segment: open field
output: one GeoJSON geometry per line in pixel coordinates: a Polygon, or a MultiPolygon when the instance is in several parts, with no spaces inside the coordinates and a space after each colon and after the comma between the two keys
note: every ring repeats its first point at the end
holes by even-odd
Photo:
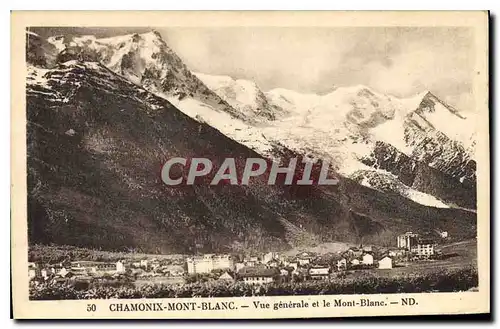
{"type": "Polygon", "coordinates": [[[28,258],[31,262],[54,263],[61,262],[68,259],[72,261],[75,260],[114,262],[120,260],[132,260],[151,259],[155,258],[159,260],[176,259],[180,259],[184,258],[184,255],[178,254],[150,254],[130,251],[130,252],[105,251],[71,246],[47,245],[37,244],[28,247],[28,258]]]}
{"type": "Polygon", "coordinates": [[[369,269],[353,271],[348,271],[348,276],[359,277],[396,277],[412,275],[432,274],[444,270],[456,270],[466,268],[468,267],[477,268],[477,241],[474,239],[450,244],[442,246],[441,249],[443,253],[444,259],[434,260],[426,260],[402,263],[398,263],[397,266],[392,269],[369,269]]]}

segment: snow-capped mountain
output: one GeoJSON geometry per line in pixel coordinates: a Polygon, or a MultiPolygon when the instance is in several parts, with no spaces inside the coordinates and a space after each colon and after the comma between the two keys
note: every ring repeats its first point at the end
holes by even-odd
{"type": "MultiPolygon", "coordinates": [[[[275,141],[301,154],[330,160],[341,174],[358,180],[368,186],[368,180],[360,179],[363,173],[369,173],[370,179],[375,175],[382,175],[378,180],[397,180],[389,186],[404,186],[396,189],[399,193],[417,202],[436,207],[445,207],[449,204],[457,204],[471,208],[475,207],[475,123],[428,91],[409,98],[402,98],[381,94],[365,86],[340,87],[325,95],[305,94],[280,88],[262,93],[255,83],[198,74],[208,86],[214,86],[216,93],[239,109],[246,108],[240,104],[247,99],[249,108],[255,108],[260,95],[264,94],[271,109],[280,109],[277,119],[253,127],[261,131],[266,140],[275,141]],[[438,188],[439,184],[454,187],[445,190],[438,188]],[[424,176],[434,177],[431,181],[422,177],[420,171],[425,171],[424,176]],[[252,88],[241,88],[242,84],[252,88]]],[[[233,132],[232,137],[245,144],[246,137],[233,132]]],[[[269,149],[256,150],[265,155],[269,149]]],[[[377,188],[377,184],[371,184],[370,187],[377,188]]]]}
{"type": "MultiPolygon", "coordinates": [[[[153,93],[168,100],[186,114],[199,121],[211,125],[229,137],[249,147],[263,156],[272,157],[278,145],[309,157],[327,159],[340,174],[367,183],[359,176],[370,171],[370,176],[381,174],[383,180],[396,180],[407,188],[429,195],[427,203],[423,197],[411,198],[415,194],[399,192],[417,202],[433,206],[459,205],[469,208],[475,208],[475,123],[428,91],[405,99],[379,93],[365,86],[339,87],[325,95],[305,94],[281,88],[263,92],[254,81],[191,72],[157,32],[148,33],[102,38],[91,36],[55,36],[43,42],[49,63],[77,60],[100,62],[112,71],[153,93]]],[[[377,184],[370,184],[375,189],[377,184]]]]}
{"type": "Polygon", "coordinates": [[[165,42],[156,30],[148,33],[127,35],[104,38],[97,38],[93,35],[81,36],[57,36],[49,37],[47,41],[57,49],[57,62],[64,62],[68,60],[95,61],[103,64],[112,71],[145,88],[149,91],[164,98],[174,97],[178,99],[189,97],[203,103],[217,111],[227,112],[232,116],[242,119],[239,112],[235,110],[211,90],[204,85],[186,66],[165,42]]]}
{"type": "Polygon", "coordinates": [[[234,108],[240,111],[245,117],[254,119],[273,120],[284,115],[283,110],[278,106],[271,104],[265,95],[255,82],[243,79],[234,79],[228,76],[217,76],[198,73],[194,73],[200,80],[234,108]]]}

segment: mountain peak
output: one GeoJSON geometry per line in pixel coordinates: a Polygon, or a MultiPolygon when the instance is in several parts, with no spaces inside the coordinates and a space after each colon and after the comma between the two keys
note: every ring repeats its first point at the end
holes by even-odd
{"type": "Polygon", "coordinates": [[[162,37],[161,33],[156,30],[152,30],[150,31],[145,33],[139,34],[139,37],[144,40],[147,41],[159,41],[163,43],[165,43],[165,42],[162,37]]]}

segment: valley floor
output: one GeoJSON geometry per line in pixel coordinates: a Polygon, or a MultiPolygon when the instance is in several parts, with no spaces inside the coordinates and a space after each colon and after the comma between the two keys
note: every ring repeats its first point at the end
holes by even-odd
{"type": "MultiPolygon", "coordinates": [[[[152,255],[157,259],[168,260],[171,265],[167,274],[135,277],[124,273],[83,282],[77,280],[34,282],[30,283],[30,297],[34,299],[131,298],[145,297],[154,298],[189,297],[208,297],[300,295],[331,294],[360,294],[465,291],[478,288],[477,251],[477,241],[473,239],[440,246],[442,253],[440,259],[435,259],[398,262],[390,269],[379,269],[374,267],[356,268],[332,272],[329,277],[321,280],[308,279],[280,281],[264,284],[249,284],[237,275],[228,281],[219,279],[220,273],[211,273],[204,275],[172,274],[175,267],[182,267],[179,257],[152,255]]],[[[117,258],[126,259],[123,253],[112,253],[99,251],[94,258],[101,259],[105,256],[107,261],[117,258]]],[[[338,249],[342,245],[334,243],[314,247],[318,250],[338,249]]],[[[144,258],[145,254],[131,254],[129,260],[144,258]]],[[[46,247],[53,253],[56,246],[46,247]]],[[[37,251],[41,252],[41,246],[37,246],[37,251]]],[[[83,255],[81,249],[78,254],[83,255]]]]}

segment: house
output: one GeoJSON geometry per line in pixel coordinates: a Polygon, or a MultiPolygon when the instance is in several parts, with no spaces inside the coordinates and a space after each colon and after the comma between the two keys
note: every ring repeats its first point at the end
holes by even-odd
{"type": "Polygon", "coordinates": [[[262,258],[262,262],[265,264],[267,264],[273,260],[277,259],[277,254],[274,252],[269,252],[265,254],[264,254],[262,258]]]}
{"type": "Polygon", "coordinates": [[[405,249],[409,251],[413,248],[412,247],[416,245],[418,241],[418,234],[410,232],[405,232],[407,233],[402,234],[397,237],[397,244],[398,248],[399,248],[405,249]]]}
{"type": "Polygon", "coordinates": [[[277,268],[255,267],[245,267],[239,271],[238,275],[242,278],[243,282],[249,284],[264,284],[273,282],[278,281],[280,276],[280,272],[277,268]]]}
{"type": "Polygon", "coordinates": [[[291,272],[294,269],[288,268],[289,269],[283,268],[279,270],[280,272],[280,278],[281,282],[289,282],[291,278],[291,272]]]}
{"type": "Polygon", "coordinates": [[[381,269],[392,269],[393,265],[393,261],[391,257],[387,256],[385,256],[385,257],[379,260],[378,264],[378,268],[381,269]]]}
{"type": "Polygon", "coordinates": [[[33,279],[38,276],[38,272],[39,273],[37,269],[33,268],[29,268],[28,271],[28,275],[29,279],[33,279]]]}
{"type": "Polygon", "coordinates": [[[318,280],[324,280],[329,278],[330,272],[330,267],[328,266],[314,266],[309,269],[309,275],[311,279],[318,280]]]}
{"type": "Polygon", "coordinates": [[[448,232],[446,231],[442,231],[439,229],[435,229],[434,231],[443,239],[449,238],[448,237],[448,232]]]}
{"type": "Polygon", "coordinates": [[[295,270],[298,268],[299,264],[298,262],[290,262],[287,266],[291,267],[295,270]]]}
{"type": "Polygon", "coordinates": [[[347,259],[343,257],[344,258],[339,259],[336,264],[338,272],[339,271],[346,270],[347,268],[347,259]]]}
{"type": "Polygon", "coordinates": [[[268,267],[279,267],[280,263],[278,260],[274,259],[270,261],[267,264],[268,267]]]}
{"type": "Polygon", "coordinates": [[[218,279],[219,281],[230,282],[234,282],[235,280],[232,275],[227,272],[224,272],[218,279]]]}
{"type": "Polygon", "coordinates": [[[360,264],[360,263],[359,259],[355,258],[350,261],[351,265],[356,266],[360,264]]]}
{"type": "Polygon", "coordinates": [[[253,267],[259,265],[259,263],[257,262],[251,261],[249,260],[244,262],[245,267],[253,267]]]}
{"type": "Polygon", "coordinates": [[[399,248],[400,249],[393,249],[388,251],[388,255],[391,257],[401,257],[406,255],[408,250],[399,248]]]}
{"type": "Polygon", "coordinates": [[[158,269],[161,265],[160,261],[156,259],[152,259],[150,263],[149,261],[149,267],[154,270],[158,269]]]}
{"type": "Polygon", "coordinates": [[[363,250],[359,248],[355,247],[351,247],[344,253],[347,254],[348,259],[349,258],[357,258],[362,256],[363,252],[363,250]]]}
{"type": "Polygon", "coordinates": [[[97,275],[108,274],[112,274],[116,272],[116,263],[101,262],[95,261],[75,261],[70,263],[70,267],[71,271],[78,275],[86,275],[90,274],[97,275]]]}
{"type": "MultiPolygon", "coordinates": [[[[290,276],[291,271],[287,270],[289,269],[282,268],[281,270],[280,268],[280,274],[282,277],[286,277],[290,276]]],[[[293,272],[293,269],[292,270],[293,272]]]]}
{"type": "Polygon", "coordinates": [[[183,266],[177,265],[166,265],[162,268],[162,272],[167,276],[177,277],[182,276],[185,274],[185,270],[184,270],[183,266]]]}
{"type": "Polygon", "coordinates": [[[300,267],[298,268],[293,270],[291,273],[292,278],[296,279],[298,278],[303,279],[307,279],[309,271],[305,268],[300,268],[300,267]]]}
{"type": "Polygon", "coordinates": [[[54,277],[51,281],[52,283],[61,284],[66,283],[67,281],[67,279],[60,277],[54,277]]]}
{"type": "Polygon", "coordinates": [[[238,271],[245,267],[245,264],[241,262],[237,262],[239,263],[235,263],[235,271],[238,272],[240,272],[238,271]]]}
{"type": "Polygon", "coordinates": [[[305,266],[309,264],[310,264],[311,260],[311,258],[307,257],[301,257],[297,258],[298,265],[301,266],[305,266]]]}
{"type": "Polygon", "coordinates": [[[66,277],[70,272],[64,267],[56,269],[56,273],[55,274],[62,277],[66,277]]]}
{"type": "Polygon", "coordinates": [[[71,267],[70,269],[72,273],[76,276],[88,276],[89,274],[89,273],[86,267],[71,267]]]}
{"type": "Polygon", "coordinates": [[[245,257],[245,261],[251,263],[256,264],[261,262],[260,256],[259,258],[257,255],[249,255],[251,256],[245,257]]]}
{"type": "Polygon", "coordinates": [[[49,270],[45,269],[42,269],[40,272],[42,278],[46,280],[50,275],[51,274],[49,270]]]}
{"type": "Polygon", "coordinates": [[[373,247],[371,246],[364,246],[362,249],[363,252],[368,253],[372,253],[373,251],[373,247]]]}
{"type": "Polygon", "coordinates": [[[189,274],[202,273],[209,273],[216,269],[227,269],[233,271],[234,269],[234,258],[229,255],[224,255],[206,254],[202,256],[197,256],[191,257],[187,259],[187,268],[189,274]]]}
{"type": "Polygon", "coordinates": [[[369,253],[365,253],[362,258],[362,264],[367,265],[373,265],[374,263],[374,259],[373,255],[369,253]]]}
{"type": "Polygon", "coordinates": [[[416,245],[412,246],[411,251],[414,254],[420,257],[429,257],[434,255],[435,253],[435,244],[433,240],[429,239],[419,239],[416,245]]]}
{"type": "Polygon", "coordinates": [[[147,269],[148,267],[148,260],[146,259],[142,259],[144,260],[140,260],[140,267],[147,269]]]}
{"type": "Polygon", "coordinates": [[[125,266],[123,262],[124,261],[117,261],[116,264],[116,273],[124,273],[125,271],[125,266]]]}

